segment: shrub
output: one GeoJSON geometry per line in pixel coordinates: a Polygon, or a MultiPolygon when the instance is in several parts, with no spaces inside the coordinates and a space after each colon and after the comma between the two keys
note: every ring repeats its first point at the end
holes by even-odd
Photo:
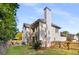
{"type": "Polygon", "coordinates": [[[18,33],[17,33],[15,38],[21,40],[22,40],[22,33],[20,32],[18,33]]]}
{"type": "Polygon", "coordinates": [[[39,49],[41,46],[41,41],[39,40],[34,41],[36,40],[32,41],[32,48],[35,49],[39,49]]]}

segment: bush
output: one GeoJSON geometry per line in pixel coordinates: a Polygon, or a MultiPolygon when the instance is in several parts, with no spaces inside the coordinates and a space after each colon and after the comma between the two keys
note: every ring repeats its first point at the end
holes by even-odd
{"type": "Polygon", "coordinates": [[[32,43],[32,48],[35,49],[39,49],[41,46],[41,41],[40,40],[36,40],[35,42],[35,39],[32,43]]]}
{"type": "Polygon", "coordinates": [[[22,32],[20,32],[16,34],[15,38],[21,40],[22,40],[22,32]]]}

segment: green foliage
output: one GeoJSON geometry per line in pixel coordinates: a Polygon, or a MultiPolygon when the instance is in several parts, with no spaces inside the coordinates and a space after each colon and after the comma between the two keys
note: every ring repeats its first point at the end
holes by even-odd
{"type": "Polygon", "coordinates": [[[43,54],[48,55],[75,55],[79,54],[78,52],[79,50],[69,50],[59,49],[55,49],[47,48],[49,49],[45,50],[43,54]]]}
{"type": "Polygon", "coordinates": [[[0,37],[6,37],[7,39],[14,38],[15,35],[17,31],[16,25],[17,27],[16,18],[16,12],[19,7],[20,6],[16,3],[1,3],[0,6],[0,37]]]}
{"type": "Polygon", "coordinates": [[[58,49],[59,48],[55,49],[53,48],[49,48],[42,50],[38,50],[30,49],[29,47],[25,46],[11,46],[11,47],[7,49],[6,54],[9,55],[79,55],[79,50],[70,50],[58,49]]]}
{"type": "Polygon", "coordinates": [[[35,49],[37,49],[41,48],[41,41],[39,40],[34,40],[32,43],[32,47],[35,49]]]}
{"type": "Polygon", "coordinates": [[[31,54],[35,54],[35,50],[33,49],[31,49],[27,46],[11,46],[11,47],[7,49],[6,54],[9,55],[24,55],[27,54],[25,55],[29,54],[27,55],[31,54]]]}
{"type": "Polygon", "coordinates": [[[63,31],[63,33],[62,31],[63,35],[67,37],[67,35],[70,33],[67,31],[63,31]]]}
{"type": "Polygon", "coordinates": [[[75,34],[78,36],[79,36],[79,33],[75,34]]]}
{"type": "Polygon", "coordinates": [[[16,38],[20,40],[22,39],[22,32],[20,32],[16,34],[16,38]]]}

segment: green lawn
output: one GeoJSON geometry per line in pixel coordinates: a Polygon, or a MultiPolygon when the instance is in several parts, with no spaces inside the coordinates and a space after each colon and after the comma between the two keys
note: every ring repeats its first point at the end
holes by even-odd
{"type": "Polygon", "coordinates": [[[79,54],[79,50],[70,50],[58,49],[48,48],[44,50],[39,50],[37,51],[28,47],[29,46],[13,46],[9,48],[8,47],[6,54],[9,55],[78,55],[79,54]]]}

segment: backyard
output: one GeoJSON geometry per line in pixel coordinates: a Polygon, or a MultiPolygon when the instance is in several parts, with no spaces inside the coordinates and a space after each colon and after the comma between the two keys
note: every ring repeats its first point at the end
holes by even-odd
{"type": "Polygon", "coordinates": [[[78,55],[79,54],[79,50],[71,50],[63,49],[57,48],[59,49],[51,48],[47,48],[36,50],[32,49],[28,46],[11,46],[11,47],[7,49],[6,54],[7,55],[78,55]]]}

